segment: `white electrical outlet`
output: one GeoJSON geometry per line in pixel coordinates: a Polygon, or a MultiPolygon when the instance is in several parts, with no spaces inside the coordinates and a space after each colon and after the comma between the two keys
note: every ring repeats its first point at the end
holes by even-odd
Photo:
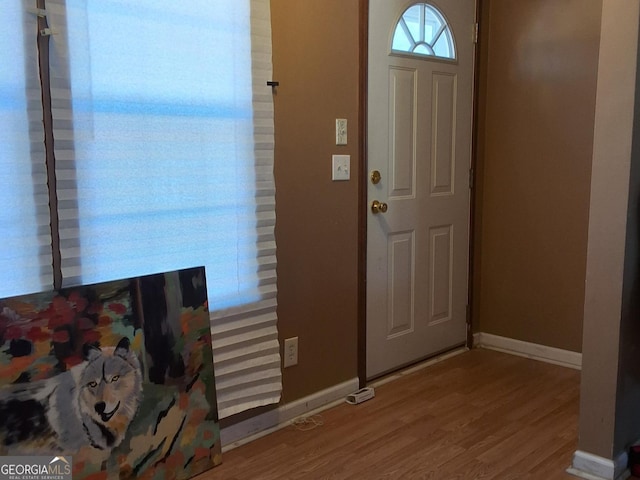
{"type": "Polygon", "coordinates": [[[284,340],[284,368],[290,367],[298,364],[298,337],[292,337],[284,340]]]}

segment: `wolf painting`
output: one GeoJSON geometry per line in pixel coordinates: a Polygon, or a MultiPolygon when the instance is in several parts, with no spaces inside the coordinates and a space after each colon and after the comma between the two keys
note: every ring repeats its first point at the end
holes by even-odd
{"type": "Polygon", "coordinates": [[[138,359],[129,348],[129,341],[125,336],[115,348],[108,347],[103,350],[96,347],[88,347],[86,361],[49,379],[26,383],[19,383],[0,391],[0,452],[11,453],[24,451],[27,439],[33,443],[28,453],[51,454],[75,451],[88,445],[101,450],[110,449],[119,445],[136,413],[142,394],[142,376],[138,359]]]}
{"type": "Polygon", "coordinates": [[[221,461],[204,268],[174,272],[0,300],[0,455],[70,455],[73,459],[73,478],[123,478],[154,477],[184,479],[210,468],[221,461]]]}

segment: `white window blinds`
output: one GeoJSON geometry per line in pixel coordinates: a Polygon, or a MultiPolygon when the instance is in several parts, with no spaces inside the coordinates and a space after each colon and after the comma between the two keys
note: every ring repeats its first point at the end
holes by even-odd
{"type": "Polygon", "coordinates": [[[27,11],[27,2],[4,2],[0,10],[0,57],[2,64],[0,71],[0,222],[2,226],[2,238],[0,242],[0,297],[40,291],[52,288],[52,262],[46,166],[45,161],[43,120],[37,56],[37,17],[27,11]]]}
{"type": "Polygon", "coordinates": [[[201,0],[184,3],[167,0],[124,1],[47,0],[48,22],[54,33],[51,42],[51,88],[63,285],[96,282],[201,265],[206,267],[210,308],[213,317],[214,357],[220,417],[279,400],[281,387],[280,363],[275,314],[275,271],[273,153],[273,108],[270,88],[265,85],[271,70],[269,0],[201,0]]]}
{"type": "Polygon", "coordinates": [[[266,82],[272,79],[272,62],[270,4],[269,0],[251,0],[251,47],[252,65],[254,164],[252,168],[255,175],[255,228],[246,240],[255,244],[257,252],[255,263],[251,268],[257,273],[257,301],[213,313],[212,331],[219,415],[223,418],[251,408],[278,402],[282,390],[280,352],[277,330],[276,301],[276,248],[274,232],[275,222],[275,186],[273,174],[274,158],[274,114],[271,88],[266,86],[266,82]]]}

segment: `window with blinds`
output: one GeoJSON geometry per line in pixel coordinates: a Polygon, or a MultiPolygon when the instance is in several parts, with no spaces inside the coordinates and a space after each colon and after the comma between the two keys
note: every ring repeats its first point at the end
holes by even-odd
{"type": "MultiPolygon", "coordinates": [[[[185,3],[166,0],[123,1],[46,0],[46,19],[52,34],[49,40],[50,89],[54,144],[58,231],[62,286],[93,283],[203,265],[206,269],[220,417],[279,401],[281,388],[280,358],[276,324],[275,209],[273,171],[273,110],[271,90],[266,84],[271,74],[271,38],[268,0],[201,0],[185,3]]],[[[42,187],[32,170],[25,172],[24,198],[30,198],[29,212],[1,221],[21,227],[33,220],[38,231],[38,208],[42,187]]],[[[5,155],[18,163],[31,162],[44,169],[44,148],[31,144],[28,129],[25,138],[15,137],[17,155],[5,155]]],[[[20,69],[35,53],[35,29],[25,29],[27,44],[20,69]]],[[[3,98],[18,98],[25,105],[31,79],[27,73],[24,86],[9,85],[23,93],[19,96],[2,94],[3,98]]],[[[31,231],[23,236],[40,246],[50,239],[34,236],[31,231]]],[[[29,20],[31,2],[23,2],[23,11],[14,14],[29,20]]],[[[25,108],[18,106],[14,123],[24,122],[25,108]]],[[[6,256],[18,255],[8,247],[6,256]]]]}

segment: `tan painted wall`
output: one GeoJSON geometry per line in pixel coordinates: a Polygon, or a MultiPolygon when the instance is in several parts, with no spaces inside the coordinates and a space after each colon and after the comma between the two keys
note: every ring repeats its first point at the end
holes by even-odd
{"type": "Polygon", "coordinates": [[[358,0],[271,0],[274,79],[280,82],[275,98],[275,170],[277,213],[276,236],[278,252],[278,309],[280,338],[299,336],[299,365],[283,370],[283,399],[286,403],[357,377],[357,252],[358,163],[359,33],[358,0]],[[351,180],[347,182],[331,182],[331,154],[351,154],[351,180]],[[349,146],[335,146],[335,118],[347,118],[349,146]]]}
{"type": "Polygon", "coordinates": [[[574,351],[581,351],[590,180],[601,7],[601,0],[540,0],[536,1],[484,0],[481,30],[479,147],[478,160],[479,178],[475,235],[474,330],[574,351]]]}

